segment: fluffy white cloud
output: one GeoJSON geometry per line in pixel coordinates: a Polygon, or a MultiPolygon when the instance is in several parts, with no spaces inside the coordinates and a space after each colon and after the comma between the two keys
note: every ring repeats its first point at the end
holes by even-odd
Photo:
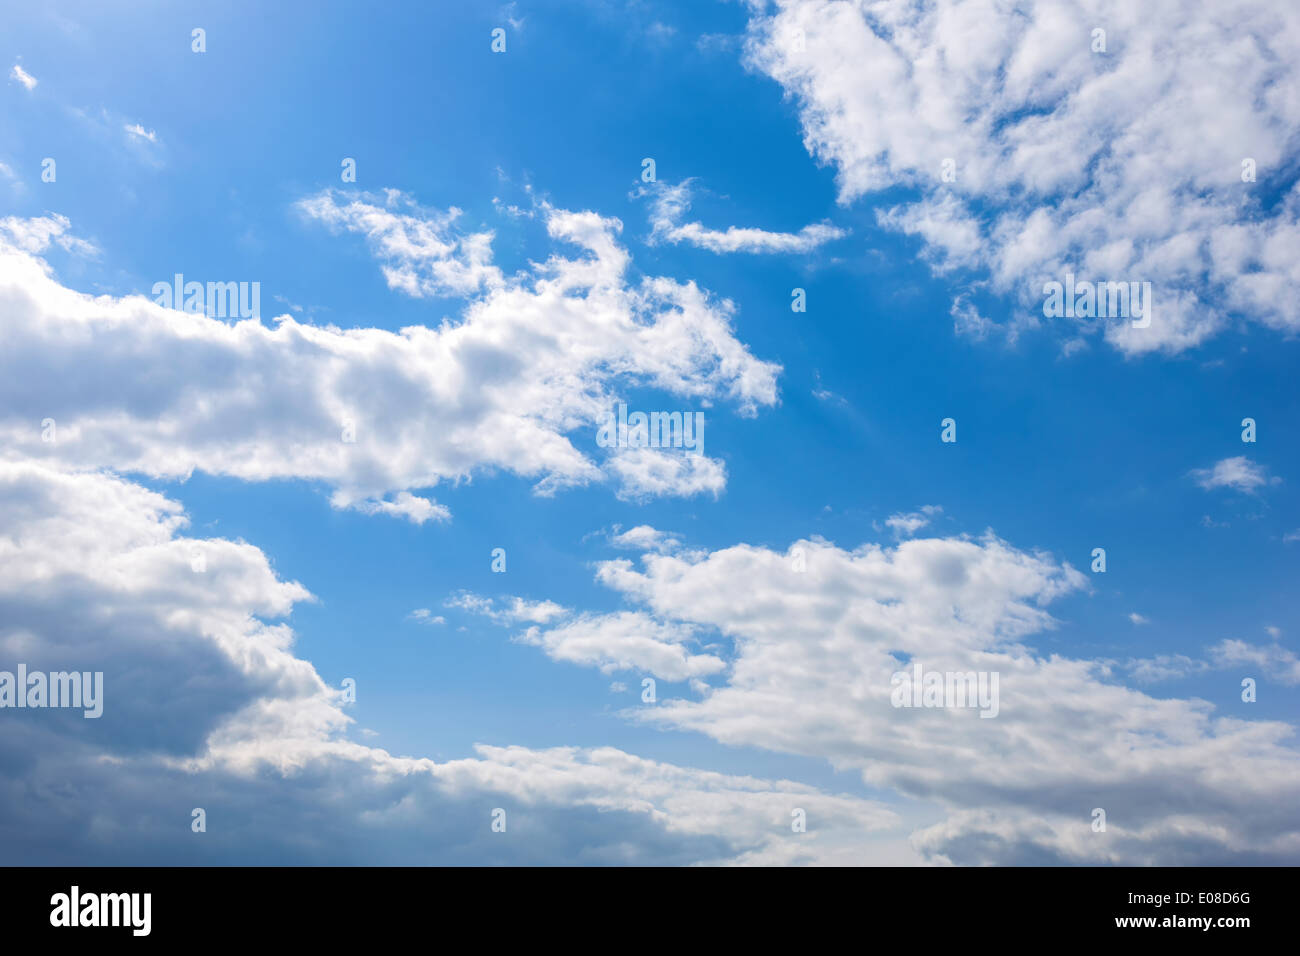
{"type": "Polygon", "coordinates": [[[29,219],[6,217],[0,221],[0,242],[32,254],[41,253],[52,244],[72,254],[86,257],[98,255],[99,251],[94,244],[69,233],[70,221],[59,214],[29,219]]]}
{"type": "MultiPolygon", "coordinates": [[[[1150,327],[1137,328],[1125,320],[1048,319],[1068,326],[1063,335],[1102,333],[1124,353],[1178,352],[1203,342],[1239,315],[1289,333],[1300,329],[1300,195],[1294,173],[1294,139],[1300,114],[1300,7],[1288,2],[1256,3],[1222,0],[1200,6],[1193,17],[1180,0],[1039,0],[1010,4],[987,0],[940,0],[922,5],[894,0],[752,0],[746,62],[777,80],[799,106],[806,148],[819,160],[835,166],[843,203],[898,185],[915,190],[914,199],[877,212],[880,223],[918,237],[935,271],[968,270],[1028,311],[1021,324],[1041,321],[1044,283],[1073,274],[1084,280],[1151,281],[1156,309],[1150,327]],[[1105,52],[1095,52],[1097,29],[1105,30],[1105,52]]],[[[973,313],[961,308],[958,318],[970,326],[973,313]]]]}
{"type": "Polygon", "coordinates": [[[37,463],[0,462],[0,656],[9,668],[22,661],[35,670],[103,670],[103,715],[88,721],[77,711],[41,709],[6,710],[0,744],[0,829],[10,861],[66,864],[235,862],[546,863],[832,862],[862,858],[875,838],[898,826],[895,814],[874,802],[793,783],[700,771],[637,757],[612,748],[478,747],[475,757],[444,762],[399,756],[349,740],[341,696],[293,653],[294,633],[281,619],[310,594],[299,584],[278,579],[262,552],[246,542],[185,537],[186,520],[177,502],[119,478],[97,473],[67,474],[37,463]],[[207,811],[208,834],[192,834],[190,810],[198,805],[207,811]],[[809,816],[808,834],[791,833],[791,812],[798,807],[809,816]],[[491,833],[492,810],[507,811],[507,835],[491,833]]]}
{"type": "Polygon", "coordinates": [[[671,495],[685,496],[706,493],[716,496],[726,487],[726,467],[721,460],[707,457],[699,453],[690,453],[658,448],[619,448],[613,450],[606,463],[606,471],[618,479],[620,498],[635,500],[671,495]]]}
{"type": "Polygon", "coordinates": [[[826,243],[846,236],[848,231],[824,222],[805,226],[797,233],[774,232],[756,228],[729,227],[724,231],[708,228],[697,222],[682,222],[691,205],[692,180],[686,180],[676,185],[663,183],[641,189],[637,195],[650,197],[651,242],[686,243],[717,253],[808,253],[826,243]]]}
{"type": "MultiPolygon", "coordinates": [[[[609,479],[623,496],[717,494],[726,475],[719,460],[656,449],[598,449],[596,429],[626,388],[646,386],[706,402],[726,398],[747,415],[776,401],[777,365],[756,359],[731,333],[732,303],[716,300],[693,284],[652,276],[630,285],[617,220],[546,208],[549,236],[583,251],[575,259],[556,256],[515,278],[483,280],[488,290],[470,302],[461,321],[389,331],[302,324],[286,314],[269,326],[258,319],[230,322],[162,307],[143,297],[92,297],[63,286],[39,255],[52,241],[79,252],[62,217],[0,221],[0,304],[7,344],[0,356],[0,438],[11,455],[162,477],[183,477],[196,470],[254,480],[301,478],[328,484],[334,505],[406,517],[417,522],[447,519],[448,509],[416,491],[497,468],[535,479],[538,494],[609,479]],[[54,420],[56,441],[42,434],[45,419],[54,420]]],[[[325,222],[364,222],[381,257],[415,276],[438,276],[440,218],[426,236],[409,214],[394,226],[385,210],[339,204],[328,194],[308,204],[325,222]]]]}
{"type": "MultiPolygon", "coordinates": [[[[1044,605],[1087,585],[1080,571],[990,537],[906,540],[892,549],[868,544],[849,552],[820,539],[796,542],[802,556],[742,544],[712,552],[646,553],[638,564],[622,557],[599,564],[597,578],[637,606],[640,634],[652,624],[718,635],[731,649],[699,699],[663,699],[654,707],[628,710],[629,719],[705,734],[723,743],[823,758],[839,769],[856,769],[868,784],[939,804],[950,812],[945,822],[914,836],[917,847],[932,858],[962,863],[1055,862],[1160,863],[1293,861],[1300,858],[1300,761],[1289,744],[1295,728],[1278,720],[1247,720],[1200,700],[1158,699],[1114,681],[1109,663],[1038,654],[1027,641],[1055,624],[1044,605]],[[893,674],[919,665],[926,671],[998,674],[1000,699],[996,718],[984,719],[972,708],[897,708],[891,700],[893,674]],[[1091,811],[1100,806],[1108,812],[1108,832],[1091,831],[1091,811]]],[[[1218,656],[1268,666],[1276,680],[1291,680],[1295,661],[1277,653],[1226,643],[1218,656]]],[[[1155,661],[1140,677],[1159,678],[1155,661]]],[[[1167,660],[1163,670],[1188,668],[1167,660]]],[[[584,658],[601,667],[597,653],[584,658]]]]}

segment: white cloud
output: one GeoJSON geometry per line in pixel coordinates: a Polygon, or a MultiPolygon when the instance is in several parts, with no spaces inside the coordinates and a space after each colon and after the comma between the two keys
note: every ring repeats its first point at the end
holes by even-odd
{"type": "Polygon", "coordinates": [[[445,605],[485,616],[500,624],[531,623],[544,623],[569,613],[568,609],[552,601],[529,601],[518,596],[508,597],[506,607],[498,608],[494,599],[488,598],[466,591],[462,591],[448,598],[445,605]]]}
{"type": "MultiPolygon", "coordinates": [[[[962,863],[1071,862],[1075,863],[1276,862],[1300,859],[1300,762],[1288,743],[1295,729],[1285,722],[1220,715],[1204,700],[1158,699],[1112,681],[1108,663],[1037,653],[1027,640],[1055,625],[1044,605],[1087,586],[1085,575],[1044,555],[1022,552],[991,535],[977,541],[962,538],[906,540],[891,549],[867,544],[849,552],[819,539],[801,541],[807,567],[793,570],[789,554],[747,545],[676,555],[644,554],[638,567],[625,558],[600,563],[597,579],[638,607],[634,635],[651,625],[716,633],[730,652],[702,699],[672,699],[626,713],[632,719],[676,730],[701,732],[725,744],[825,759],[839,769],[856,769],[866,783],[947,809],[946,821],[914,835],[913,842],[929,859],[962,863]],[[974,710],[902,709],[891,706],[891,674],[919,663],[926,670],[999,673],[1001,706],[995,719],[980,719],[974,710]],[[1109,830],[1125,836],[1102,839],[1090,830],[1092,807],[1107,808],[1109,830]]],[[[1205,669],[1197,662],[1178,657],[1130,665],[1144,681],[1205,669]]],[[[610,647],[572,657],[603,667],[614,656],[610,647]]],[[[1291,673],[1292,662],[1269,656],[1281,680],[1291,673]]]]}
{"type": "Polygon", "coordinates": [[[1268,484],[1277,483],[1278,479],[1268,477],[1265,469],[1245,456],[1237,456],[1218,461],[1211,468],[1195,469],[1191,472],[1191,476],[1202,489],[1209,490],[1225,487],[1244,493],[1252,493],[1257,489],[1268,484]]]}
{"type": "Polygon", "coordinates": [[[1300,658],[1292,651],[1275,644],[1269,647],[1253,645],[1240,640],[1227,639],[1211,649],[1211,655],[1219,667],[1231,667],[1249,664],[1261,670],[1266,678],[1290,686],[1300,685],[1300,658]]]}
{"type": "Polygon", "coordinates": [[[0,245],[10,245],[25,252],[35,254],[45,251],[52,243],[70,253],[85,257],[94,257],[100,254],[98,247],[93,243],[68,233],[71,224],[67,218],[59,215],[26,219],[7,217],[0,220],[0,245]]]}
{"type": "Polygon", "coordinates": [[[1149,623],[1148,619],[1142,615],[1136,612],[1132,612],[1128,616],[1131,623],[1135,625],[1144,625],[1149,623]]]}
{"type": "Polygon", "coordinates": [[[366,514],[383,514],[396,517],[403,517],[420,526],[429,520],[440,521],[450,520],[450,511],[444,506],[404,491],[398,493],[392,501],[371,499],[352,501],[343,495],[336,495],[333,502],[337,508],[352,507],[366,514]]]}
{"type": "Polygon", "coordinates": [[[641,612],[622,612],[603,615],[582,615],[548,629],[532,627],[519,637],[521,642],[538,646],[552,659],[598,668],[604,673],[633,670],[648,673],[668,681],[682,681],[718,673],[725,669],[726,663],[715,655],[693,653],[688,647],[697,641],[694,628],[676,624],[659,622],[641,612]]]}
{"type": "Polygon", "coordinates": [[[446,623],[444,617],[440,615],[434,615],[430,609],[424,608],[420,608],[412,611],[407,617],[414,621],[431,626],[436,625],[442,625],[446,623]]]}
{"type": "MultiPolygon", "coordinates": [[[[568,486],[611,481],[622,496],[718,494],[726,480],[719,460],[652,449],[598,449],[596,431],[624,388],[646,386],[702,401],[731,400],[745,416],[776,401],[777,364],[757,360],[732,333],[733,304],[716,300],[693,284],[653,276],[628,284],[629,254],[617,243],[618,220],[546,208],[546,224],[554,242],[579,246],[577,258],[556,256],[470,300],[461,321],[390,331],[305,324],[285,314],[270,327],[257,320],[230,322],[163,308],[143,296],[93,297],[62,286],[39,255],[52,241],[80,252],[62,217],[0,221],[0,292],[7,338],[0,369],[19,397],[0,410],[0,440],[13,453],[74,466],[181,479],[196,470],[251,480],[298,478],[324,482],[336,506],[404,516],[416,521],[445,520],[446,507],[413,492],[500,468],[535,480],[537,494],[552,494],[568,486]],[[48,417],[58,422],[58,441],[43,442],[39,423],[48,417]],[[69,388],[66,369],[89,367],[100,371],[69,388]]],[[[436,242],[401,247],[390,233],[378,228],[381,259],[401,252],[409,268],[436,242]]]]}
{"type": "Polygon", "coordinates": [[[382,197],[328,190],[296,204],[306,216],[334,228],[364,235],[375,257],[381,262],[383,273],[390,287],[415,297],[446,295],[463,296],[484,289],[501,289],[505,282],[500,270],[491,262],[493,233],[486,231],[465,234],[454,226],[463,213],[454,207],[445,212],[423,209],[401,192],[390,189],[382,197]]]}
{"type": "Polygon", "coordinates": [[[1000,327],[988,317],[983,316],[965,294],[954,297],[950,310],[950,315],[954,323],[954,332],[977,339],[983,339],[1000,327]]]}
{"type": "Polygon", "coordinates": [[[12,68],[10,74],[10,78],[19,82],[29,91],[35,88],[38,83],[37,79],[26,72],[19,64],[15,64],[12,68]]]}
{"type": "Polygon", "coordinates": [[[518,32],[522,31],[525,24],[525,18],[518,15],[517,2],[510,2],[500,9],[499,15],[505,18],[510,25],[512,29],[518,32]]]}
{"type": "Polygon", "coordinates": [[[805,226],[797,233],[773,232],[757,228],[729,227],[724,231],[707,228],[698,222],[681,222],[691,205],[692,181],[686,180],[675,186],[663,183],[640,189],[638,195],[650,197],[651,242],[687,243],[718,253],[807,253],[830,241],[846,236],[848,231],[824,222],[805,226]]]}
{"type": "Polygon", "coordinates": [[[682,543],[677,537],[656,529],[648,525],[639,525],[624,531],[619,531],[616,525],[615,533],[610,536],[610,542],[616,547],[647,551],[670,552],[679,549],[682,543]]]}
{"type": "Polygon", "coordinates": [[[928,505],[915,512],[895,514],[886,519],[885,524],[891,528],[897,538],[909,537],[921,529],[929,525],[935,515],[942,513],[942,506],[928,505]]]}
{"type": "Polygon", "coordinates": [[[1209,670],[1209,663],[1199,660],[1181,654],[1159,655],[1152,658],[1129,660],[1125,666],[1135,681],[1145,684],[1180,679],[1209,670]]]}
{"type": "Polygon", "coordinates": [[[676,28],[671,25],[658,21],[653,21],[646,29],[646,35],[649,40],[656,43],[666,43],[674,37],[677,32],[676,28]]]}
{"type": "Polygon", "coordinates": [[[123,127],[129,136],[155,144],[159,141],[155,131],[146,129],[138,123],[127,124],[123,127]]]}
{"type": "Polygon", "coordinates": [[[942,0],[922,5],[862,0],[752,0],[745,61],[778,81],[799,106],[805,145],[813,156],[835,168],[842,203],[900,186],[915,196],[879,213],[881,224],[917,237],[936,273],[969,270],[1031,315],[1042,315],[1043,285],[1072,273],[1084,280],[1151,281],[1156,308],[1149,328],[1135,328],[1126,320],[1051,319],[1067,337],[1100,332],[1124,353],[1176,352],[1197,346],[1239,316],[1283,331],[1300,331],[1300,190],[1294,182],[1294,131],[1300,124],[1300,6],[1288,3],[1242,5],[1231,0],[1209,3],[1191,18],[1178,0],[1133,4],[1120,0],[1031,0],[1015,4],[942,0]],[[1106,28],[1106,53],[1092,53],[1093,29],[1106,28]],[[1254,162],[1258,183],[1242,182],[1245,159],[1254,162]],[[949,158],[956,178],[943,176],[949,158]]]}
{"type": "Polygon", "coordinates": [[[352,720],[309,662],[293,656],[294,632],[281,620],[310,595],[299,583],[279,580],[262,551],[246,542],[189,538],[179,503],[105,473],[64,474],[40,463],[0,461],[0,655],[44,670],[103,670],[103,715],[94,722],[62,710],[9,710],[0,744],[0,764],[23,772],[0,774],[0,819],[22,836],[7,844],[8,859],[30,863],[105,864],[274,862],[295,863],[532,863],[853,862],[898,826],[898,817],[878,803],[794,783],[702,771],[638,757],[612,748],[477,747],[474,757],[444,761],[399,756],[347,739],[352,720]],[[189,807],[198,804],[223,825],[221,840],[195,841],[189,829],[189,807]],[[513,840],[501,840],[489,828],[492,808],[505,807],[513,840]],[[791,807],[807,809],[809,834],[790,834],[791,807]]]}
{"type": "Polygon", "coordinates": [[[618,448],[612,450],[605,467],[608,472],[617,478],[620,485],[619,497],[630,500],[638,500],[660,496],[691,496],[704,493],[719,495],[726,485],[726,469],[722,461],[699,454],[658,448],[618,448]]]}

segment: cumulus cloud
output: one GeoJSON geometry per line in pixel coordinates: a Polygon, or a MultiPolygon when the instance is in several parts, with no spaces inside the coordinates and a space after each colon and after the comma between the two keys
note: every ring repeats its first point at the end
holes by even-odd
{"type": "Polygon", "coordinates": [[[865,853],[872,839],[897,827],[899,818],[878,803],[786,781],[720,774],[645,759],[610,747],[477,747],[473,757],[442,762],[391,754],[350,740],[340,695],[292,651],[296,636],[284,621],[296,603],[312,598],[299,583],[279,579],[260,549],[246,542],[186,537],[187,520],[177,502],[123,479],[100,473],[69,474],[33,462],[0,462],[0,657],[41,670],[103,670],[104,715],[90,722],[77,711],[31,709],[7,711],[0,749],[0,828],[10,861],[47,864],[340,863],[545,863],[840,862],[865,853]],[[196,838],[189,828],[195,806],[207,811],[209,839],[196,838]],[[807,811],[810,832],[795,836],[788,825],[793,807],[807,811]],[[507,838],[490,831],[495,808],[507,812],[507,838]]]}
{"type": "MultiPolygon", "coordinates": [[[[719,460],[658,449],[598,449],[596,429],[627,388],[647,386],[701,401],[730,400],[744,416],[776,401],[777,364],[756,359],[731,331],[734,306],[689,283],[662,277],[628,280],[629,254],[618,244],[619,221],[547,207],[545,223],[554,242],[581,250],[575,258],[555,255],[518,277],[484,280],[489,289],[469,301],[462,319],[435,327],[413,326],[397,332],[305,324],[285,314],[269,326],[256,319],[232,322],[165,308],[142,296],[90,296],[62,285],[40,255],[52,243],[80,250],[62,217],[0,222],[0,309],[7,339],[0,360],[5,400],[0,406],[0,436],[10,453],[79,468],[106,468],[176,479],[198,470],[250,480],[297,478],[326,483],[334,505],[425,521],[445,521],[449,510],[420,491],[496,468],[534,479],[539,495],[593,482],[612,482],[621,496],[717,494],[726,482],[719,460]],[[57,422],[57,441],[43,440],[40,422],[57,422]],[[89,366],[99,370],[91,378],[68,372],[89,366]]],[[[385,268],[441,281],[436,261],[442,247],[410,221],[398,226],[370,224],[368,233],[385,268]]],[[[312,207],[326,222],[370,222],[354,205],[318,196],[312,207]]],[[[446,218],[434,217],[428,228],[436,233],[446,218]]]]}
{"type": "Polygon", "coordinates": [[[804,226],[798,233],[774,232],[756,228],[729,227],[722,231],[706,227],[698,222],[682,222],[691,205],[692,180],[686,180],[676,185],[661,183],[642,188],[637,194],[650,197],[651,242],[686,243],[717,253],[808,253],[826,243],[846,236],[848,231],[825,222],[804,226]]]}
{"type": "Polygon", "coordinates": [[[726,470],[723,462],[700,454],[657,448],[619,448],[613,450],[606,463],[606,471],[617,478],[620,490],[619,497],[631,500],[670,495],[685,496],[707,493],[716,497],[724,489],[726,482],[726,470]]]}
{"type": "MultiPolygon", "coordinates": [[[[1124,353],[1180,352],[1206,341],[1238,316],[1291,334],[1300,328],[1300,195],[1295,176],[1294,139],[1300,124],[1300,8],[1287,3],[1245,5],[1219,0],[1190,18],[1178,0],[1158,0],[1138,6],[1118,0],[1035,0],[1014,4],[944,0],[922,5],[862,0],[752,0],[745,62],[778,82],[798,106],[807,150],[835,169],[842,203],[901,186],[910,196],[877,212],[880,224],[916,237],[936,273],[970,276],[1041,317],[1044,284],[1072,274],[1089,281],[1148,281],[1156,304],[1150,325],[1139,329],[1125,319],[1048,319],[1065,325],[1062,335],[1098,334],[1124,353]],[[1094,52],[1097,28],[1105,29],[1105,52],[1094,52]]],[[[953,316],[966,328],[984,329],[967,307],[953,316]]]]}
{"type": "MultiPolygon", "coordinates": [[[[1084,575],[1070,566],[987,535],[981,538],[910,539],[889,548],[868,544],[848,551],[818,538],[800,542],[802,571],[788,554],[744,544],[713,551],[610,559],[599,564],[596,578],[636,607],[636,634],[658,625],[719,635],[725,669],[710,675],[710,690],[699,699],[675,698],[626,712],[629,718],[656,726],[702,733],[723,743],[825,759],[837,768],[857,770],[865,782],[946,808],[944,822],[914,834],[913,842],[930,860],[960,863],[1092,863],[1285,862],[1300,859],[1300,764],[1290,744],[1295,728],[1278,720],[1248,720],[1197,699],[1158,699],[1114,680],[1108,663],[1037,652],[1030,640],[1056,626],[1046,605],[1087,587],[1084,575]],[[891,676],[920,665],[926,671],[1000,674],[1000,708],[994,720],[962,708],[903,709],[893,706],[891,676]],[[1100,805],[1108,812],[1108,833],[1092,833],[1090,811],[1100,805]]],[[[1226,643],[1219,657],[1268,663],[1279,680],[1291,679],[1293,658],[1226,643]]],[[[1189,659],[1170,658],[1137,668],[1142,679],[1201,668],[1189,659]]],[[[569,658],[604,667],[610,654],[576,653],[569,658]]]]}

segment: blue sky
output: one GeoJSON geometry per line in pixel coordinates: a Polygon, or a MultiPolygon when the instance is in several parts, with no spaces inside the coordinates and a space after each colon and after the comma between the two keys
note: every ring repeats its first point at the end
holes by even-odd
{"type": "Polygon", "coordinates": [[[5,760],[58,781],[98,754],[126,753],[161,776],[148,800],[114,778],[99,810],[42,808],[9,793],[6,830],[46,820],[23,844],[26,861],[489,862],[1295,862],[1295,749],[1300,501],[1295,106],[1275,92],[1295,81],[1294,12],[1273,4],[1231,29],[1273,45],[1277,66],[1239,75],[1259,95],[1223,109],[1179,92],[1238,68],[1230,53],[1198,67],[1193,32],[1175,29],[1173,65],[1153,64],[1143,46],[1173,12],[1142,25],[1108,2],[1067,17],[1051,2],[978,57],[978,31],[955,10],[897,15],[889,56],[854,4],[527,2],[492,4],[60,5],[10,10],[1,43],[0,186],[9,259],[0,316],[18,330],[0,405],[13,484],[7,535],[23,568],[59,567],[62,540],[25,523],[30,482],[48,482],[51,522],[135,485],[177,502],[190,522],[167,541],[242,542],[251,583],[199,597],[111,549],[150,514],[97,507],[105,550],[6,596],[0,669],[29,654],[66,668],[103,659],[109,708],[94,734],[54,732],[28,712],[5,760]],[[964,725],[960,760],[940,723],[909,729],[887,704],[889,665],[932,655],[934,663],[1002,660],[1003,717],[964,725]],[[709,808],[750,789],[708,778],[682,807],[672,783],[646,819],[635,774],[597,781],[536,756],[538,782],[506,785],[476,744],[601,761],[606,747],[672,768],[760,780],[761,826],[709,808]],[[597,447],[593,411],[620,401],[644,411],[703,411],[708,471],[683,472],[670,449],[659,484],[597,447]],[[188,331],[146,300],[173,276],[261,283],[261,325],[326,329],[325,336],[223,338],[207,318],[188,331]],[[1146,335],[1122,322],[1044,318],[1040,285],[1068,270],[1095,278],[1152,281],[1159,311],[1146,335]],[[568,821],[573,840],[525,828],[515,844],[468,843],[461,858],[397,812],[409,798],[429,815],[483,821],[492,806],[568,821]],[[116,715],[113,684],[164,656],[185,689],[203,685],[212,641],[231,662],[229,698],[156,689],[116,715]],[[315,668],[298,701],[219,635],[249,619],[289,625],[293,644],[261,649],[277,674],[315,668]],[[585,287],[585,252],[556,231],[596,229],[630,257],[611,286],[585,287]],[[157,619],[158,641],[68,638],[54,609],[88,620],[157,619]],[[346,405],[360,410],[367,463],[341,457],[316,425],[346,405]],[[442,765],[415,797],[366,782],[390,756],[442,765]],[[645,663],[636,636],[663,628],[689,665],[707,669],[700,684],[645,663]],[[828,801],[822,832],[788,833],[789,781],[828,801]],[[326,834],[390,810],[384,840],[334,853],[326,834]],[[203,729],[155,753],[135,747],[138,725],[177,722],[203,729]],[[253,842],[244,800],[287,806],[280,836],[253,842]],[[454,364],[433,340],[378,336],[416,327],[467,332],[454,364]],[[446,511],[426,520],[370,511],[406,492],[446,511]],[[767,578],[801,542],[818,556],[806,579],[767,578]],[[626,311],[663,332],[661,355],[622,323],[626,311]],[[616,536],[644,525],[673,537],[636,549],[616,536]],[[546,377],[547,363],[592,345],[596,358],[546,377]],[[549,618],[504,611],[515,597],[559,606],[549,618]],[[140,836],[141,819],[176,814],[177,832],[140,836]],[[47,413],[74,437],[43,445],[35,438],[47,413]],[[330,807],[329,825],[301,822],[293,801],[330,807]],[[1165,109],[1135,107],[1122,90],[1147,85],[1165,109]],[[660,713],[646,717],[640,681],[655,675],[660,713]],[[215,824],[195,842],[190,807],[207,806],[215,824]],[[268,611],[286,581],[314,594],[268,611]],[[49,821],[104,817],[73,838],[49,821]],[[1110,805],[1111,832],[1089,831],[1091,808],[1110,805]],[[640,299],[657,276],[673,285],[666,302],[640,299]],[[1258,157],[1258,180],[1241,182],[1236,157],[1258,157]],[[1109,52],[1088,50],[1095,25],[1109,26],[1109,52]],[[821,223],[836,237],[797,244],[801,230],[821,223]],[[471,761],[474,783],[452,782],[454,761],[471,761]],[[590,632],[549,654],[573,622],[590,632]],[[357,681],[354,704],[333,697],[346,677],[357,681]],[[961,170],[954,184],[936,176],[950,154],[961,170]],[[1095,547],[1107,549],[1106,574],[1090,572],[1095,547]],[[492,549],[506,549],[507,573],[491,572],[492,549]],[[1243,677],[1258,680],[1258,700],[1242,702],[1243,677]],[[1252,781],[1225,797],[1219,775],[1252,781]],[[545,346],[572,319],[586,330],[545,346]]]}

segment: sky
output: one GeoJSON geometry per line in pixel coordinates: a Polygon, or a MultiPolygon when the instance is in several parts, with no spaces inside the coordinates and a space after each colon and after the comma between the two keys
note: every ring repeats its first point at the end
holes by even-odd
{"type": "Polygon", "coordinates": [[[957,2],[521,0],[514,3],[48,3],[6,10],[0,42],[0,687],[0,856],[24,864],[483,864],[1175,865],[1299,863],[1300,399],[1300,9],[1289,3],[957,2]],[[5,705],[3,672],[102,672],[102,712],[5,705]],[[996,674],[997,707],[896,705],[899,674],[996,674]],[[1117,316],[1048,314],[1049,283],[1122,283],[1147,295],[1117,316]],[[619,408],[701,421],[696,442],[602,442],[599,428],[619,408]],[[240,284],[248,309],[213,309],[208,283],[240,284]],[[189,311],[169,293],[178,274],[205,293],[189,311]]]}

